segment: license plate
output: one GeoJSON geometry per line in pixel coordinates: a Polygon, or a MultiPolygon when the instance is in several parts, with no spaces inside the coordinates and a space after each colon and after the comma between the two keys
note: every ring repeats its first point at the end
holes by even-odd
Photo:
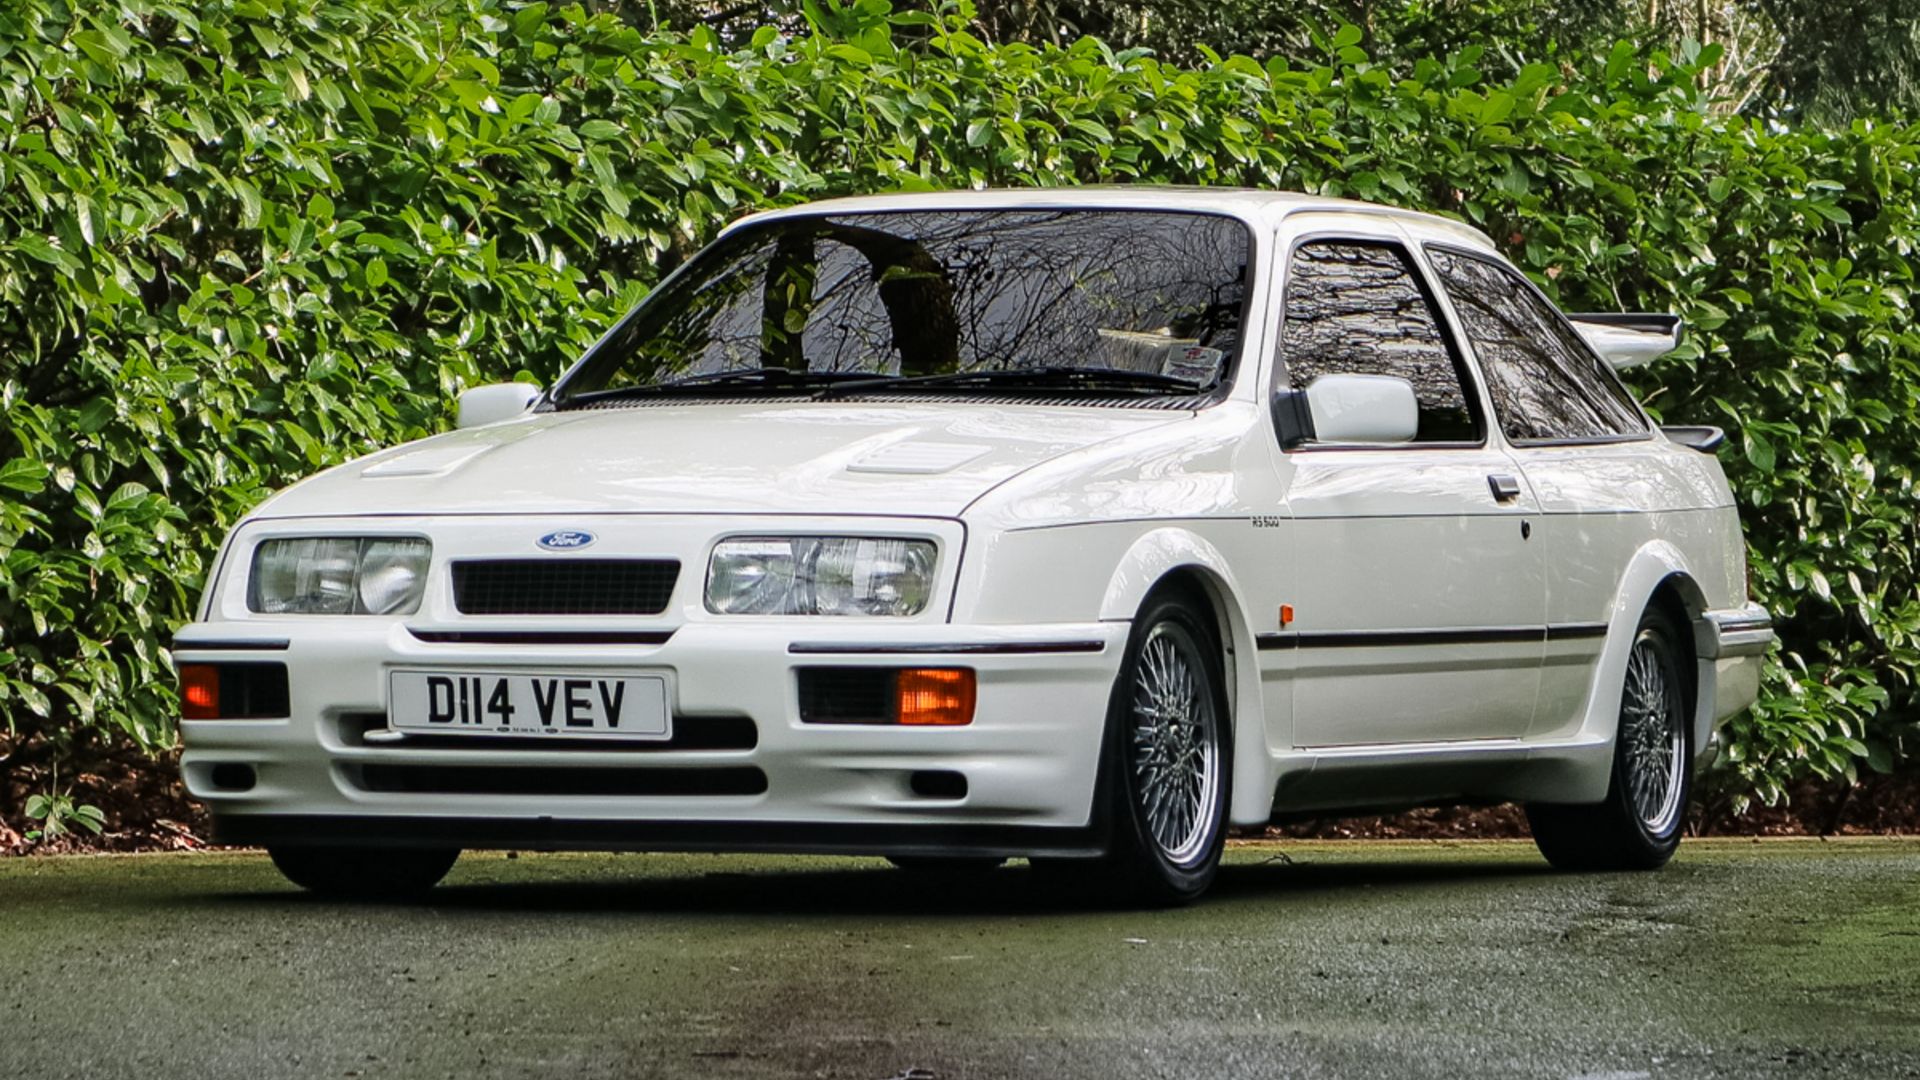
{"type": "Polygon", "coordinates": [[[519,672],[455,672],[395,671],[390,674],[389,725],[408,732],[446,734],[572,736],[661,740],[671,737],[667,679],[657,675],[540,674],[519,672]]]}

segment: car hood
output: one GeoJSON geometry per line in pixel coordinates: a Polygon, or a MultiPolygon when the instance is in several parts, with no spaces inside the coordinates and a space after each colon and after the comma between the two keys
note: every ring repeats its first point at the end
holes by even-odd
{"type": "Polygon", "coordinates": [[[261,506],[255,517],[446,513],[668,513],[733,512],[955,516],[991,487],[1043,461],[1105,441],[1190,418],[1188,412],[1141,409],[1005,405],[812,402],[666,405],[546,414],[438,436],[371,455],[303,481],[261,506]]]}

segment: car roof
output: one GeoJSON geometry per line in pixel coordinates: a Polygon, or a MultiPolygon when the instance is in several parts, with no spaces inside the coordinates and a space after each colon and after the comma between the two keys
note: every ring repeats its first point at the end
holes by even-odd
{"type": "Polygon", "coordinates": [[[1282,217],[1302,212],[1345,213],[1392,218],[1414,229],[1425,239],[1445,239],[1494,252],[1493,240],[1480,230],[1443,216],[1367,202],[1299,193],[1246,188],[1148,185],[1143,184],[1036,188],[1004,188],[896,193],[830,198],[754,214],[735,222],[730,228],[752,221],[819,214],[925,210],[1091,209],[1106,208],[1224,213],[1243,218],[1276,222],[1282,217]]]}

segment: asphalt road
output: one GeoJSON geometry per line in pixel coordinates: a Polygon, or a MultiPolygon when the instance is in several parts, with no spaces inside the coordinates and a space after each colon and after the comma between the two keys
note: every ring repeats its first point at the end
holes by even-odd
{"type": "Polygon", "coordinates": [[[1718,1076],[1920,1077],[1920,841],[1689,842],[1668,870],[1644,876],[1553,875],[1525,844],[1238,845],[1216,893],[1195,909],[1151,912],[1079,909],[1011,867],[974,886],[933,886],[877,861],[701,856],[468,856],[425,907],[352,906],[313,901],[283,885],[262,856],[240,854],[0,860],[0,1077],[187,1077],[830,1077],[869,1080],[987,1077],[1535,1077],[1616,1080],[1718,1076]]]}

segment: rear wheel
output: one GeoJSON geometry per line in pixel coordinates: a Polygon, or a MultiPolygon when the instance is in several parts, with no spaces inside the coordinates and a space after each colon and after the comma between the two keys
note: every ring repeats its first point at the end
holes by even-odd
{"type": "Polygon", "coordinates": [[[1627,660],[1609,791],[1603,802],[1590,805],[1530,804],[1526,809],[1538,848],[1554,867],[1571,870],[1647,870],[1665,865],[1678,846],[1690,793],[1692,768],[1691,699],[1684,664],[1691,651],[1682,649],[1679,628],[1659,610],[1648,610],[1640,622],[1627,660]]]}
{"type": "Polygon", "coordinates": [[[458,849],[365,848],[325,846],[272,846],[267,850],[275,866],[290,881],[321,896],[340,899],[402,901],[420,899],[436,885],[452,867],[460,854],[458,849]]]}
{"type": "Polygon", "coordinates": [[[1188,903],[1202,894],[1215,878],[1224,845],[1231,765],[1231,727],[1223,687],[1219,647],[1210,623],[1193,605],[1176,596],[1150,602],[1137,620],[1110,704],[1100,786],[1112,832],[1110,851],[1094,863],[1066,863],[1045,868],[1059,873],[1084,868],[1117,889],[1119,898],[1166,904],[1188,903]]]}

